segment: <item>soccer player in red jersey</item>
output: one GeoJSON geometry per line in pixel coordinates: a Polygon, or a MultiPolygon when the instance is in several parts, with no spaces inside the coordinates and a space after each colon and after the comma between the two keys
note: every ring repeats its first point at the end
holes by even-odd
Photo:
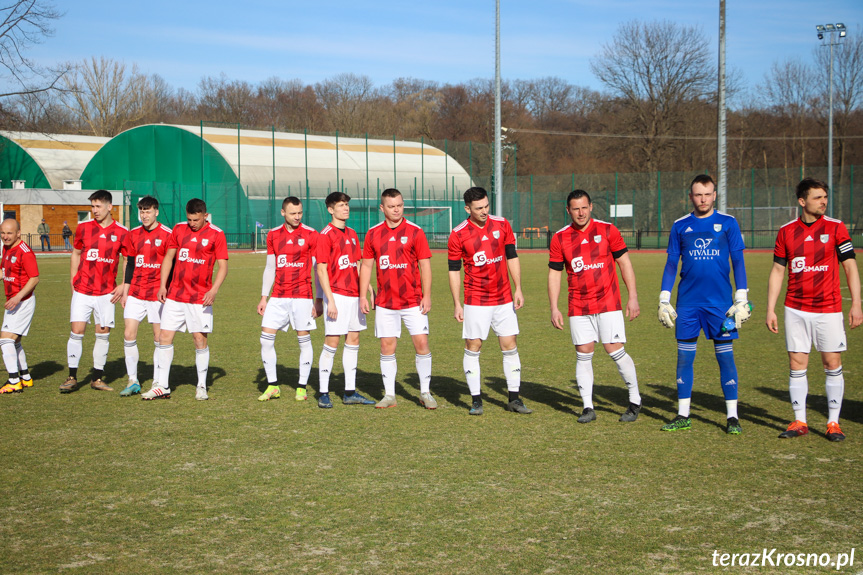
{"type": "Polygon", "coordinates": [[[465,208],[468,218],[450,233],[448,245],[449,284],[454,304],[454,318],[463,325],[463,336],[465,343],[463,365],[472,400],[469,414],[480,416],[483,412],[479,358],[482,343],[488,335],[489,327],[496,332],[503,355],[503,365],[509,398],[506,410],[526,414],[532,413],[519,397],[521,368],[517,347],[518,322],[516,312],[524,303],[520,281],[520,267],[512,228],[505,218],[489,215],[489,201],[487,191],[480,187],[471,187],[464,194],[465,208]],[[464,307],[460,297],[462,261],[465,268],[464,286],[465,290],[464,307]],[[509,275],[515,285],[515,293],[511,293],[509,275]]]}
{"type": "Polygon", "coordinates": [[[592,204],[589,194],[583,190],[574,190],[567,196],[567,211],[573,223],[555,233],[550,243],[548,293],[551,309],[551,324],[558,329],[564,329],[563,315],[558,308],[562,270],[566,267],[568,287],[568,313],[571,338],[577,354],[576,379],[585,407],[577,422],[588,423],[596,419],[592,396],[594,378],[592,364],[595,342],[601,341],[606,351],[616,363],[619,372],[629,392],[629,405],[619,421],[631,422],[636,420],[641,409],[641,402],[634,363],[625,350],[625,329],[619,285],[615,267],[616,262],[628,292],[626,313],[631,322],[640,314],[633,268],[628,255],[626,245],[615,225],[592,218],[592,204]]]}
{"type": "Polygon", "coordinates": [[[0,388],[0,393],[17,393],[33,385],[26,360],[26,356],[20,339],[28,334],[35,309],[35,301],[34,290],[39,281],[39,271],[35,256],[31,249],[20,237],[20,227],[15,219],[5,219],[0,226],[0,239],[3,245],[3,254],[2,259],[4,287],[6,298],[2,327],[0,331],[0,349],[9,377],[7,383],[0,388]]]}
{"type": "Polygon", "coordinates": [[[206,381],[209,363],[208,335],[213,329],[213,317],[212,306],[218,292],[228,273],[228,254],[225,234],[221,229],[209,223],[206,203],[200,199],[193,199],[186,203],[187,222],[177,224],[169,235],[167,249],[161,266],[158,299],[163,303],[157,369],[159,374],[153,377],[158,386],[143,394],[141,399],[150,400],[170,397],[169,375],[174,353],[173,341],[176,331],[187,330],[192,333],[196,350],[197,388],[196,400],[208,400],[206,381]],[[218,269],[213,280],[213,269],[218,262],[218,269]]]}
{"type": "Polygon", "coordinates": [[[79,224],[76,230],[71,260],[71,276],[72,294],[70,320],[71,332],[67,345],[67,360],[70,374],[60,388],[60,393],[69,393],[77,389],[77,371],[83,348],[83,340],[85,328],[92,314],[95,325],[95,342],[93,350],[93,364],[94,370],[91,388],[102,391],[114,391],[101,380],[108,353],[110,331],[114,326],[114,304],[123,296],[123,284],[117,284],[116,278],[125,240],[128,230],[113,219],[111,214],[112,204],[112,194],[105,190],[98,190],[89,196],[92,219],[79,224]]]}
{"type": "Polygon", "coordinates": [[[277,357],[274,345],[277,331],[281,329],[286,332],[292,327],[296,330],[300,350],[299,359],[299,380],[295,395],[297,401],[307,400],[307,384],[313,360],[313,352],[310,330],[316,329],[318,310],[314,304],[311,283],[311,279],[319,234],[312,228],[302,223],[303,205],[298,198],[291,196],[284,199],[281,210],[284,224],[270,231],[267,236],[267,260],[263,275],[262,296],[256,311],[262,316],[261,355],[268,383],[268,387],[257,400],[262,401],[280,397],[277,375],[277,357]],[[272,296],[267,300],[272,288],[272,296]]]}
{"type": "Polygon", "coordinates": [[[367,328],[365,315],[360,308],[358,266],[360,258],[360,248],[357,233],[346,225],[350,212],[349,204],[350,196],[341,192],[333,192],[327,196],[325,202],[332,219],[330,223],[321,231],[316,251],[317,271],[322,293],[317,298],[323,300],[323,314],[325,322],[325,342],[319,360],[320,393],[317,404],[321,408],[332,408],[332,402],[329,395],[329,380],[332,370],[333,361],[340,337],[345,336],[342,360],[345,376],[344,404],[371,405],[375,402],[356,392],[356,374],[359,344],[359,332],[367,328]]]}
{"type": "Polygon", "coordinates": [[[427,409],[435,409],[438,403],[430,393],[431,355],[428,343],[429,324],[427,315],[431,306],[431,254],[425,234],[420,227],[404,218],[404,202],[401,192],[391,187],[382,193],[380,208],[384,215],[384,221],[369,229],[364,241],[363,258],[360,273],[360,292],[359,299],[362,312],[368,314],[370,306],[367,297],[373,267],[376,271],[378,289],[375,301],[375,334],[380,340],[381,350],[380,363],[385,395],[375,408],[396,407],[395,386],[397,367],[395,353],[403,320],[411,336],[416,352],[415,363],[420,383],[420,404],[427,409]]]}
{"type": "Polygon", "coordinates": [[[790,367],[789,392],[795,419],[779,437],[790,438],[807,434],[806,402],[808,391],[807,367],[812,344],[820,353],[826,376],[825,384],[828,407],[827,439],[840,442],[846,438],[838,423],[844,392],[841,353],[848,348],[843,325],[839,270],[840,264],[844,270],[851,298],[851,305],[848,320],[852,329],[863,323],[860,280],[851,238],[846,227],[841,221],[825,216],[828,200],[828,184],[811,178],[806,178],[797,185],[796,192],[802,215],[780,228],[774,250],[774,263],[769,276],[766,324],[771,332],[778,333],[778,323],[775,309],[787,267],[788,277],[784,317],[785,335],[790,367]]]}
{"type": "MultiPolygon", "coordinates": [[[[157,198],[146,196],[139,200],[137,204],[141,225],[131,230],[127,236],[125,246],[126,264],[124,282],[124,291],[121,303],[124,309],[124,343],[125,361],[129,380],[125,389],[121,391],[120,396],[131,396],[141,392],[141,387],[138,378],[139,351],[137,344],[137,335],[140,322],[147,318],[152,327],[154,336],[154,350],[153,354],[154,378],[157,373],[157,360],[160,331],[162,303],[158,299],[161,265],[166,251],[171,229],[158,222],[159,204],[157,198]]],[[[159,387],[154,380],[152,387],[159,387]]]]}

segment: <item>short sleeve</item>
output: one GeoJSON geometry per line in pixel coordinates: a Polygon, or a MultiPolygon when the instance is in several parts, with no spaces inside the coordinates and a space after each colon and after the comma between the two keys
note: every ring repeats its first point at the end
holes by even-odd
{"type": "Polygon", "coordinates": [[[512,228],[510,224],[507,220],[504,220],[505,226],[505,236],[504,245],[516,245],[516,240],[512,228]]]}
{"type": "Polygon", "coordinates": [[[28,250],[30,251],[24,252],[22,259],[22,264],[26,272],[29,277],[35,277],[39,276],[39,273],[37,261],[35,254],[32,250],[28,250]]]}
{"type": "Polygon", "coordinates": [[[780,229],[779,233],[777,235],[776,242],[774,248],[774,257],[783,259],[788,261],[788,256],[786,248],[784,235],[784,230],[780,229]]]}
{"type": "Polygon", "coordinates": [[[612,252],[619,252],[627,248],[626,244],[622,237],[619,230],[614,225],[610,225],[608,231],[608,239],[610,248],[612,252]]]}
{"type": "Polygon", "coordinates": [[[330,245],[328,237],[326,234],[321,234],[318,238],[315,255],[317,262],[325,264],[330,260],[330,245]]]}
{"type": "Polygon", "coordinates": [[[266,255],[275,255],[274,236],[274,229],[268,232],[266,239],[266,255]]]}
{"type": "Polygon", "coordinates": [[[430,259],[432,255],[425,233],[422,229],[418,229],[415,241],[415,252],[417,260],[430,259]]]}
{"type": "Polygon", "coordinates": [[[374,232],[370,232],[366,234],[364,241],[362,255],[362,259],[375,259],[376,257],[374,245],[374,232]]]}
{"type": "Polygon", "coordinates": [[[554,234],[550,243],[549,252],[549,261],[556,263],[562,263],[564,259],[562,251],[562,246],[560,238],[560,234],[554,234]]]}
{"type": "Polygon", "coordinates": [[[132,232],[125,234],[121,249],[122,254],[128,257],[133,257],[137,255],[132,239],[132,232]]]}
{"type": "Polygon", "coordinates": [[[229,256],[227,246],[226,237],[224,233],[220,231],[216,234],[214,250],[214,253],[217,260],[228,260],[229,256]]]}
{"type": "Polygon", "coordinates": [[[179,247],[178,234],[179,227],[175,227],[172,231],[168,238],[166,251],[168,249],[178,249],[179,247]]]}
{"type": "Polygon", "coordinates": [[[462,247],[460,239],[458,233],[451,233],[448,242],[448,259],[454,261],[462,259],[462,247]]]}
{"type": "Polygon", "coordinates": [[[76,229],[74,241],[74,248],[80,251],[84,249],[83,238],[83,231],[85,227],[84,225],[78,225],[76,229]]]}

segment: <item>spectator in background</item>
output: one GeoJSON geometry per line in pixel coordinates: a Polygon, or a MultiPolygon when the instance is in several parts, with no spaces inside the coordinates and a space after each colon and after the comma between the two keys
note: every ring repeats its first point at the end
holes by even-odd
{"type": "Polygon", "coordinates": [[[67,221],[64,221],[62,232],[62,236],[64,241],[64,249],[71,251],[72,247],[70,242],[70,238],[74,235],[71,229],[68,225],[67,221]]]}
{"type": "Polygon", "coordinates": [[[48,251],[51,251],[50,240],[50,228],[46,222],[44,218],[41,221],[41,222],[37,228],[37,232],[40,236],[41,244],[41,248],[44,253],[45,247],[47,243],[48,251]]]}

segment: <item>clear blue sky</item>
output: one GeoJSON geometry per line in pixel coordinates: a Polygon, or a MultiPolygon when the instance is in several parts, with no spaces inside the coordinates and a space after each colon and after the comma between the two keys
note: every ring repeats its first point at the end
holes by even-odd
{"type": "MultiPolygon", "coordinates": [[[[255,83],[272,76],[312,83],[345,71],[369,76],[379,86],[401,76],[454,83],[482,77],[491,78],[494,73],[494,1],[440,0],[433,2],[378,0],[364,2],[257,0],[231,2],[188,0],[129,2],[121,0],[57,0],[57,6],[66,13],[56,24],[56,35],[32,50],[30,55],[43,64],[103,56],[138,64],[142,72],[160,74],[173,86],[194,90],[202,76],[226,76],[255,83]]],[[[505,79],[525,79],[556,75],[574,84],[601,90],[602,86],[590,71],[589,61],[624,21],[635,19],[647,21],[665,19],[685,25],[699,25],[715,54],[718,39],[718,1],[668,0],[501,0],[502,74],[505,79]]],[[[730,69],[739,69],[748,87],[756,86],[774,61],[799,56],[808,61],[818,43],[814,26],[819,23],[844,22],[852,33],[863,32],[863,0],[727,0],[727,62],[730,69]]]]}

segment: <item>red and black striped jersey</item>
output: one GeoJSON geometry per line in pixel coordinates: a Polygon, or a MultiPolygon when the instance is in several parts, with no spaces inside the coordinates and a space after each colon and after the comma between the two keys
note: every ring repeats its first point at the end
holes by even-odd
{"type": "Polygon", "coordinates": [[[124,251],[125,256],[134,258],[134,273],[130,284],[129,295],[138,299],[148,301],[157,301],[160,282],[161,265],[166,251],[171,229],[162,224],[158,224],[153,230],[147,230],[143,225],[132,229],[126,236],[124,251]]]}
{"type": "MultiPolygon", "coordinates": [[[[19,241],[18,244],[4,250],[2,261],[3,269],[4,290],[7,300],[18,294],[31,278],[40,276],[35,255],[30,247],[24,241],[19,241]]],[[[30,292],[22,301],[30,298],[34,292],[30,292]]]]}
{"type": "Polygon", "coordinates": [[[79,265],[73,281],[74,290],[82,294],[98,296],[109,293],[116,288],[116,278],[118,267],[124,247],[125,238],[129,230],[114,220],[108,226],[102,227],[95,219],[79,223],[75,233],[74,248],[81,252],[79,265]]]}
{"type": "Polygon", "coordinates": [[[271,230],[267,236],[267,254],[276,256],[276,270],[275,281],[271,297],[312,299],[311,277],[312,271],[312,261],[316,253],[319,235],[317,231],[302,223],[296,230],[292,230],[285,224],[271,230]]]}
{"type": "Polygon", "coordinates": [[[321,231],[318,241],[316,256],[317,264],[326,266],[331,292],[350,297],[359,297],[358,263],[361,255],[358,237],[355,231],[347,226],[343,229],[329,224],[321,231]]]}
{"type": "Polygon", "coordinates": [[[464,301],[465,305],[492,306],[512,302],[512,297],[505,250],[506,245],[515,245],[515,238],[509,223],[505,218],[489,215],[484,227],[480,227],[468,219],[454,229],[450,235],[448,245],[448,259],[453,261],[462,259],[464,267],[464,301]]]}
{"type": "Polygon", "coordinates": [[[173,267],[173,275],[167,298],[182,303],[190,303],[201,304],[206,293],[212,289],[212,276],[216,260],[228,260],[228,254],[225,233],[219,228],[207,222],[199,231],[193,231],[186,221],[175,225],[168,239],[168,249],[176,249],[173,267]]]}
{"type": "Polygon", "coordinates": [[[386,309],[399,310],[418,306],[423,296],[418,265],[419,260],[431,258],[431,252],[424,231],[417,225],[403,218],[397,227],[391,229],[385,220],[369,229],[364,241],[363,259],[375,259],[378,290],[375,301],[376,305],[386,309]]]}
{"type": "Polygon", "coordinates": [[[619,284],[615,267],[615,253],[619,258],[627,249],[618,229],[610,223],[592,219],[584,230],[580,230],[571,224],[555,233],[551,240],[549,258],[550,263],[563,264],[567,271],[568,293],[568,316],[592,315],[622,309],[619,284]]]}
{"type": "Polygon", "coordinates": [[[840,293],[839,261],[855,256],[847,227],[839,220],[823,216],[808,226],[799,218],[784,225],[779,230],[774,250],[774,260],[785,264],[788,270],[788,283],[785,301],[785,306],[805,312],[826,313],[842,312],[842,299],[840,293]]]}

